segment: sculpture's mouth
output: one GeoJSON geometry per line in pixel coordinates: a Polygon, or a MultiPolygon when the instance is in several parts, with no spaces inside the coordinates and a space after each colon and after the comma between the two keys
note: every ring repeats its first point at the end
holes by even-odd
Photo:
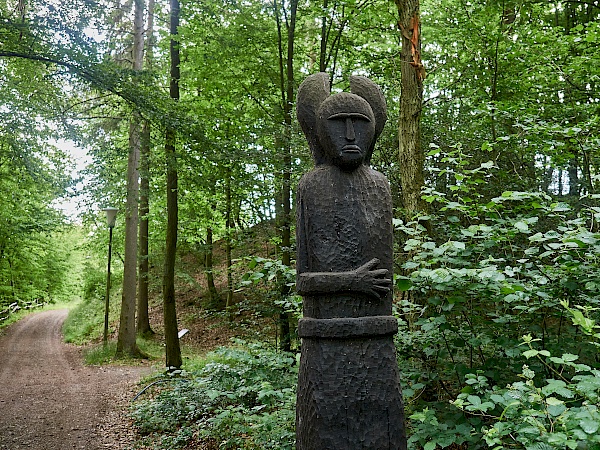
{"type": "Polygon", "coordinates": [[[342,147],[342,153],[361,153],[361,150],[359,146],[351,144],[350,144],[342,147]]]}

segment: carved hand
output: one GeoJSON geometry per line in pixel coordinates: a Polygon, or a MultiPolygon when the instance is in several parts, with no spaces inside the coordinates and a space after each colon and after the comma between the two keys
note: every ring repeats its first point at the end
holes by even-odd
{"type": "Polygon", "coordinates": [[[391,288],[392,282],[391,278],[386,278],[389,272],[388,269],[375,269],[380,262],[379,258],[374,258],[353,271],[353,278],[351,281],[352,290],[364,293],[377,298],[383,297],[388,294],[391,288]]]}

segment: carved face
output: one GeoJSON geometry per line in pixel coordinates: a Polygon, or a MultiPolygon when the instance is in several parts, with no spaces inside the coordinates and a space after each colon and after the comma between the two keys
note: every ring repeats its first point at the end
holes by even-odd
{"type": "Polygon", "coordinates": [[[332,96],[325,100],[319,109],[317,124],[317,130],[320,142],[330,161],[345,170],[352,170],[358,167],[366,160],[375,134],[375,121],[373,113],[368,103],[356,94],[341,93],[332,96]]]}

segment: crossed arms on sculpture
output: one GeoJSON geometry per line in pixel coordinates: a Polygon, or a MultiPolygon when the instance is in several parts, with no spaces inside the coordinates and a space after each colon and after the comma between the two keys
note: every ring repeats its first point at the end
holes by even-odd
{"type": "Polygon", "coordinates": [[[380,261],[376,257],[354,270],[345,272],[307,272],[298,274],[296,287],[297,291],[300,295],[312,295],[351,292],[363,293],[376,298],[381,298],[387,295],[391,288],[392,280],[386,277],[389,271],[386,269],[375,269],[380,261]]]}

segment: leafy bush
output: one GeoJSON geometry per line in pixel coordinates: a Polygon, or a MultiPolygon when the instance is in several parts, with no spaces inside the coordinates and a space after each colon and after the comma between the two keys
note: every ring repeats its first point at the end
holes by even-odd
{"type": "MultiPolygon", "coordinates": [[[[83,272],[83,299],[87,301],[92,299],[96,300],[104,298],[106,293],[107,269],[102,270],[89,264],[86,264],[83,272]]],[[[111,279],[112,284],[114,285],[114,281],[111,279]]]]}
{"type": "Polygon", "coordinates": [[[527,359],[535,358],[554,375],[550,378],[545,378],[536,373],[525,364],[520,375],[523,381],[513,382],[505,388],[490,387],[487,378],[480,374],[469,374],[465,382],[469,385],[452,404],[471,415],[485,417],[488,424],[479,430],[471,430],[472,434],[481,436],[488,446],[498,450],[508,447],[524,448],[528,450],[552,448],[587,449],[600,448],[600,412],[597,407],[600,402],[600,370],[594,369],[587,365],[578,363],[579,356],[567,353],[559,357],[552,357],[548,350],[536,350],[532,344],[538,340],[526,334],[522,342],[529,347],[523,354],[527,359]]]}
{"type": "MultiPolygon", "coordinates": [[[[544,193],[507,191],[491,199],[482,197],[480,186],[494,173],[492,161],[468,170],[464,162],[470,160],[458,149],[441,159],[449,166],[439,174],[448,184],[447,194],[427,188],[424,197],[435,212],[428,217],[407,223],[396,221],[397,228],[405,237],[400,253],[403,257],[403,275],[396,278],[396,287],[404,294],[398,306],[401,317],[401,330],[397,341],[411,426],[411,445],[429,450],[454,444],[474,449],[503,444],[518,448],[569,448],[574,437],[568,434],[565,441],[524,439],[506,443],[504,431],[513,436],[520,420],[513,411],[528,415],[534,410],[549,414],[551,423],[568,418],[560,415],[552,418],[546,400],[553,392],[530,403],[524,400],[501,416],[511,393],[522,392],[524,399],[537,389],[552,385],[558,371],[567,367],[549,355],[575,355],[581,365],[589,368],[588,373],[563,372],[563,382],[576,388],[580,377],[596,377],[596,348],[570,319],[574,310],[579,321],[595,320],[600,299],[600,236],[597,231],[600,209],[590,204],[591,197],[581,198],[575,206],[555,201],[544,193]],[[535,358],[521,347],[522,335],[539,344],[535,358]],[[435,225],[435,233],[429,233],[422,224],[424,219],[435,225]]],[[[575,415],[583,414],[583,402],[599,403],[583,396],[557,400],[571,402],[566,410],[575,415]]]]}
{"type": "Polygon", "coordinates": [[[276,307],[271,312],[271,314],[278,313],[282,310],[291,314],[296,320],[301,317],[302,303],[302,297],[294,293],[294,289],[296,276],[296,271],[294,267],[287,266],[279,260],[260,257],[248,257],[243,260],[247,263],[248,271],[242,276],[241,287],[255,286],[262,283],[268,288],[267,294],[271,297],[272,302],[276,307]],[[283,285],[289,288],[290,294],[282,297],[281,294],[283,285]]]}
{"type": "MultiPolygon", "coordinates": [[[[280,336],[280,332],[288,332],[280,328],[285,319],[289,324],[290,330],[290,348],[298,347],[300,342],[295,331],[297,327],[297,322],[301,315],[302,307],[302,297],[295,293],[295,287],[296,271],[294,267],[287,266],[279,260],[260,257],[246,257],[239,262],[245,264],[248,270],[243,275],[240,284],[240,290],[251,287],[253,291],[251,304],[239,304],[240,312],[245,309],[258,317],[271,317],[276,325],[275,334],[275,342],[280,338],[287,339],[283,336],[280,336]],[[255,301],[260,297],[263,301],[255,301]]],[[[259,339],[265,339],[263,334],[259,339]]]]}
{"type": "Polygon", "coordinates": [[[199,366],[189,368],[168,384],[160,383],[161,388],[151,400],[139,401],[131,408],[134,421],[140,433],[149,435],[164,448],[180,448],[193,439],[215,439],[221,448],[234,449],[292,449],[294,445],[295,390],[297,376],[294,355],[275,352],[260,344],[248,344],[238,340],[235,347],[224,347],[208,354],[199,366]]]}
{"type": "MultiPolygon", "coordinates": [[[[87,259],[85,262],[81,262],[82,269],[78,281],[78,293],[77,298],[82,298],[71,311],[63,327],[66,342],[85,344],[99,338],[103,333],[106,294],[107,270],[106,266],[101,267],[87,259]]],[[[122,283],[122,271],[115,271],[111,267],[111,296],[109,306],[109,333],[113,332],[111,324],[120,317],[120,298],[116,298],[119,294],[119,289],[122,283]]]]}

